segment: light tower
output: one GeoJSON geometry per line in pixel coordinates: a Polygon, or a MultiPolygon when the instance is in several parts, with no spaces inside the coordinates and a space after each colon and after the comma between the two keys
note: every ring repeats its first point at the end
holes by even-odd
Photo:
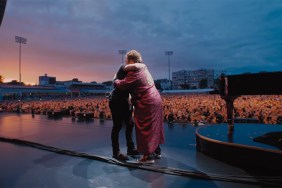
{"type": "Polygon", "coordinates": [[[19,83],[21,83],[21,44],[26,44],[27,40],[27,39],[22,37],[16,36],[15,37],[15,42],[19,43],[19,83]]]}
{"type": "Polygon", "coordinates": [[[169,73],[169,79],[170,85],[170,89],[172,89],[172,83],[170,73],[171,72],[170,69],[170,56],[173,55],[173,51],[165,51],[165,55],[169,56],[168,57],[168,61],[169,73]]]}
{"type": "Polygon", "coordinates": [[[123,58],[127,51],[125,50],[118,50],[118,53],[121,54],[122,58],[122,63],[121,61],[122,65],[124,62],[123,58]]]}

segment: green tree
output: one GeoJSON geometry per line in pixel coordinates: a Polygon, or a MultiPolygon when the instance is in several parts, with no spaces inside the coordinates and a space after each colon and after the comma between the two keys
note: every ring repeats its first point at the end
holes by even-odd
{"type": "Polygon", "coordinates": [[[104,84],[108,86],[111,86],[113,83],[113,81],[106,81],[101,83],[104,84]]]}
{"type": "Polygon", "coordinates": [[[184,84],[182,84],[180,85],[181,89],[190,89],[190,85],[186,83],[184,84]]]}
{"type": "Polygon", "coordinates": [[[0,76],[0,83],[3,83],[4,79],[4,78],[1,74],[0,76]]]}
{"type": "Polygon", "coordinates": [[[220,80],[221,82],[220,77],[219,77],[215,79],[214,82],[215,88],[218,89],[220,88],[220,80]]]}
{"type": "Polygon", "coordinates": [[[208,84],[208,83],[207,79],[203,79],[201,80],[200,80],[199,84],[199,88],[202,89],[207,88],[208,84]]]}

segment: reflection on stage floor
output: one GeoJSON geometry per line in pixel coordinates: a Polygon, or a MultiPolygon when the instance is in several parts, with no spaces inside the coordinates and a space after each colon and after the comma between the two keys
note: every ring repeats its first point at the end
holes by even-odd
{"type": "MultiPolygon", "coordinates": [[[[211,180],[206,180],[189,177],[184,177],[119,166],[98,161],[82,158],[64,155],[25,146],[13,144],[8,142],[0,142],[1,157],[0,164],[2,170],[0,174],[0,187],[99,187],[135,187],[137,188],[154,187],[260,187],[261,186],[230,182],[211,180]]],[[[60,148],[102,156],[111,157],[112,154],[110,136],[112,125],[112,121],[95,119],[91,120],[78,120],[70,118],[51,119],[43,115],[36,115],[33,117],[29,114],[18,114],[0,113],[0,136],[36,142],[60,148]]],[[[172,125],[164,124],[165,128],[166,143],[161,146],[162,150],[162,158],[156,161],[154,165],[191,171],[197,171],[207,174],[245,176],[251,175],[239,168],[227,164],[209,157],[202,153],[197,151],[195,133],[196,127],[185,124],[174,124],[172,125]]],[[[122,152],[126,153],[125,133],[123,128],[120,134],[120,144],[122,152]]]]}

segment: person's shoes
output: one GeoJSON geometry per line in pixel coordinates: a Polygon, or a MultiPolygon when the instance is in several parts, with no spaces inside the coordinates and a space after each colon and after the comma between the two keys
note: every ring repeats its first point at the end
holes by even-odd
{"type": "Polygon", "coordinates": [[[141,154],[138,150],[134,148],[135,149],[129,150],[127,151],[127,155],[133,156],[137,155],[141,155],[141,154]]]}
{"type": "Polygon", "coordinates": [[[161,157],[161,153],[159,152],[154,152],[153,155],[156,159],[160,159],[161,157]]]}
{"type": "Polygon", "coordinates": [[[154,160],[147,155],[145,155],[136,161],[140,164],[153,164],[154,162],[154,160]]]}
{"type": "Polygon", "coordinates": [[[118,154],[114,155],[113,154],[113,158],[114,158],[120,161],[124,161],[128,160],[128,157],[125,155],[119,152],[118,154]]]}
{"type": "Polygon", "coordinates": [[[155,156],[155,159],[160,159],[161,157],[161,149],[158,145],[158,147],[153,153],[154,158],[155,156]]]}

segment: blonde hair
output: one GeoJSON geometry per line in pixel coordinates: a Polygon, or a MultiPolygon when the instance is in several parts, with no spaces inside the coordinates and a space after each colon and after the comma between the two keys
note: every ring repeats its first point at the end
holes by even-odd
{"type": "Polygon", "coordinates": [[[134,50],[130,50],[132,51],[127,52],[126,57],[127,61],[130,61],[131,60],[135,63],[142,63],[142,59],[141,55],[138,51],[134,50]]]}

